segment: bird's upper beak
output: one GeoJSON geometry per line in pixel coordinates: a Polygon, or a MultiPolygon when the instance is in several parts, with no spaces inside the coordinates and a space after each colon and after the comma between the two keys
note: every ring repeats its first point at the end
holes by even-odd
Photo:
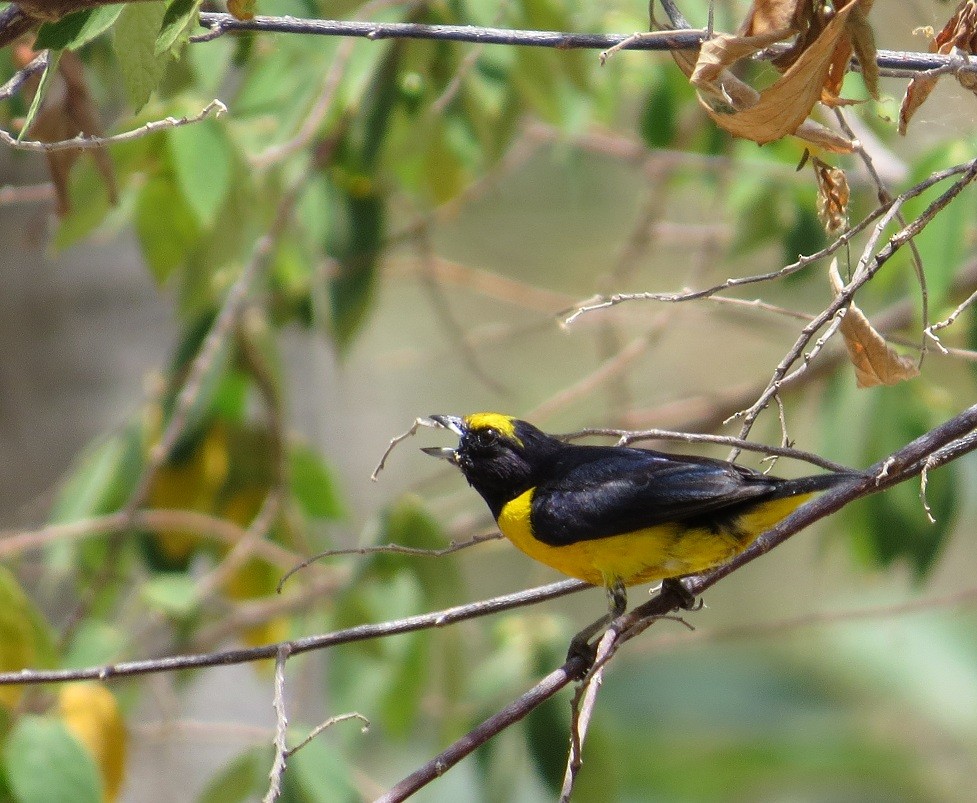
{"type": "MultiPolygon", "coordinates": [[[[460,417],[449,415],[436,414],[427,417],[438,425],[455,433],[460,437],[464,435],[465,431],[464,422],[460,417]]],[[[458,459],[457,449],[448,447],[423,447],[421,450],[428,455],[447,460],[453,463],[457,463],[458,459]]]]}
{"type": "Polygon", "coordinates": [[[465,427],[463,419],[457,416],[440,414],[437,414],[428,416],[429,419],[444,428],[448,429],[461,437],[465,432],[465,427]]]}

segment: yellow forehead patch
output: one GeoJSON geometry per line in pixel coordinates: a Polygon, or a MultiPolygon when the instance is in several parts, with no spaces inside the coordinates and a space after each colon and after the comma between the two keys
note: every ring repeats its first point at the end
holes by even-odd
{"type": "Polygon", "coordinates": [[[522,441],[517,437],[515,429],[515,419],[509,416],[497,413],[487,412],[482,412],[469,415],[464,418],[465,427],[472,430],[493,429],[505,437],[523,446],[522,441]]]}

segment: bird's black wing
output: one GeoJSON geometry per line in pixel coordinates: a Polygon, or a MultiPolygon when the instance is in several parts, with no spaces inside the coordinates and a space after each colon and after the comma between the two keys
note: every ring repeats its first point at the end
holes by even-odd
{"type": "Polygon", "coordinates": [[[676,521],[692,525],[720,521],[725,508],[731,513],[742,503],[773,495],[782,481],[727,462],[696,457],[671,455],[647,450],[610,447],[577,447],[564,452],[548,474],[550,478],[537,486],[532,499],[531,518],[535,537],[551,545],[564,545],[580,541],[601,538],[676,521]]]}

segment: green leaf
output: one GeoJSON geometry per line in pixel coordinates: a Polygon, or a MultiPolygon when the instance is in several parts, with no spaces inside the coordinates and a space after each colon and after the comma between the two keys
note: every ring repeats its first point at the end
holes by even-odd
{"type": "Polygon", "coordinates": [[[157,175],[150,179],[141,189],[136,205],[134,222],[144,257],[157,285],[162,286],[176,269],[184,263],[187,253],[200,237],[200,231],[193,212],[187,205],[183,195],[169,176],[157,175]]]}
{"type": "Polygon", "coordinates": [[[3,762],[9,784],[17,800],[26,803],[100,803],[102,799],[101,779],[93,758],[61,721],[52,717],[28,715],[20,719],[9,736],[3,750],[3,762]]]}
{"type": "Polygon", "coordinates": [[[658,77],[647,98],[640,119],[640,131],[642,138],[650,148],[666,148],[673,145],[677,131],[679,105],[676,82],[669,78],[672,74],[679,75],[677,70],[659,71],[658,77]]]}
{"type": "Polygon", "coordinates": [[[17,137],[18,143],[29,132],[39,111],[53,75],[57,72],[58,65],[60,58],[60,51],[52,50],[49,54],[48,62],[42,75],[36,92],[30,106],[23,125],[17,137]]]}
{"type": "Polygon", "coordinates": [[[329,296],[334,337],[340,346],[348,346],[361,327],[372,302],[377,279],[377,264],[383,241],[386,204],[369,179],[360,175],[359,180],[351,179],[352,189],[341,197],[337,206],[330,239],[326,249],[337,261],[337,271],[329,282],[329,296]]]}
{"type": "Polygon", "coordinates": [[[783,236],[783,256],[784,264],[794,263],[800,255],[815,253],[824,247],[826,243],[826,235],[814,209],[808,203],[797,203],[795,210],[795,217],[793,223],[783,236]]]}
{"type": "Polygon", "coordinates": [[[70,14],[55,22],[46,23],[41,26],[33,46],[35,50],[51,49],[56,50],[66,49],[75,50],[94,39],[114,24],[124,8],[124,4],[113,4],[85,10],[70,14]]]}
{"type": "MultiPolygon", "coordinates": [[[[886,567],[900,560],[907,561],[918,579],[922,578],[932,567],[952,529],[958,501],[955,485],[956,466],[951,465],[929,473],[925,497],[936,523],[928,521],[921,498],[919,480],[912,479],[880,494],[874,494],[852,506],[850,516],[854,521],[855,546],[869,562],[886,567]]],[[[921,391],[915,384],[903,383],[892,387],[878,388],[866,416],[863,431],[866,464],[902,446],[929,430],[940,417],[939,406],[930,403],[921,396],[921,391]]]]}
{"type": "Polygon", "coordinates": [[[213,223],[228,194],[232,176],[232,151],[221,123],[211,118],[195,124],[172,129],[168,133],[167,140],[178,185],[202,227],[207,227],[213,223]]]}
{"type": "Polygon", "coordinates": [[[50,520],[55,524],[103,514],[116,510],[124,501],[133,488],[139,472],[141,457],[138,429],[132,428],[127,434],[93,442],[81,454],[76,461],[69,476],[64,481],[59,490],[50,514],[50,520]]]}
{"type": "Polygon", "coordinates": [[[125,632],[124,626],[115,625],[92,619],[82,619],[74,632],[70,647],[62,659],[61,666],[65,668],[79,668],[110,663],[124,653],[130,633],[125,632]]]}
{"type": "Polygon", "coordinates": [[[344,517],[344,510],[334,473],[316,452],[304,444],[293,444],[289,450],[289,470],[292,492],[305,514],[310,517],[335,520],[344,517]]]}
{"type": "Polygon", "coordinates": [[[229,762],[210,780],[196,803],[242,803],[256,799],[268,788],[268,771],[273,761],[273,752],[268,748],[255,747],[246,751],[229,762]]]}
{"type": "Polygon", "coordinates": [[[783,217],[781,213],[781,207],[784,202],[783,193],[779,192],[777,186],[766,183],[752,188],[741,198],[737,198],[734,203],[737,219],[734,238],[730,251],[732,256],[742,256],[783,237],[783,217]]]}
{"type": "Polygon", "coordinates": [[[198,607],[197,584],[194,577],[182,573],[163,573],[140,585],[141,596],[148,604],[175,619],[182,620],[187,619],[195,613],[198,607]]]}
{"type": "MultiPolygon", "coordinates": [[[[359,801],[363,798],[357,793],[350,774],[350,762],[343,757],[327,731],[306,744],[301,750],[291,755],[283,779],[283,800],[304,801],[328,801],[339,803],[359,801]]],[[[356,728],[356,723],[343,722],[334,726],[340,728],[356,728]]],[[[296,742],[303,734],[296,729],[296,742]]]]}
{"type": "MultiPolygon", "coordinates": [[[[384,512],[378,543],[391,543],[419,549],[441,549],[448,545],[449,540],[438,522],[429,512],[419,497],[408,494],[400,498],[384,512]]],[[[386,571],[391,574],[396,570],[407,567],[419,579],[429,605],[434,606],[455,604],[461,595],[463,584],[456,565],[450,558],[386,554],[375,555],[375,564],[377,571],[386,571]]]]}
{"type": "Polygon", "coordinates": [[[162,79],[170,58],[168,53],[156,54],[156,42],[161,30],[166,9],[162,2],[140,2],[125,5],[113,30],[113,43],[127,93],[135,111],[139,111],[145,104],[162,79]]]}
{"type": "Polygon", "coordinates": [[[102,224],[112,207],[109,198],[104,178],[97,169],[93,160],[84,158],[74,165],[69,178],[69,194],[71,201],[71,212],[61,220],[53,242],[54,247],[59,250],[63,250],[87,237],[102,224]]]}
{"type": "Polygon", "coordinates": [[[160,32],[155,44],[155,54],[158,56],[165,53],[170,53],[173,57],[178,57],[184,46],[188,43],[191,30],[196,23],[199,10],[202,0],[173,0],[166,9],[163,19],[160,32]]]}

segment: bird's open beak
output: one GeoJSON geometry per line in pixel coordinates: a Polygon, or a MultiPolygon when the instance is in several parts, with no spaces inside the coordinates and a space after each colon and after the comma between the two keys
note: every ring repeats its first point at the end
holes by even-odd
{"type": "Polygon", "coordinates": [[[429,419],[444,428],[448,429],[456,434],[460,437],[464,435],[465,429],[463,420],[458,416],[438,414],[428,416],[429,419]]]}
{"type": "Polygon", "coordinates": [[[449,447],[422,447],[421,450],[428,455],[447,460],[453,463],[457,463],[457,450],[449,447]]]}
{"type": "MultiPolygon", "coordinates": [[[[462,419],[456,416],[436,414],[427,417],[439,426],[452,431],[460,437],[464,435],[464,424],[462,419]]],[[[425,447],[420,450],[435,458],[445,459],[452,463],[457,464],[458,458],[457,449],[448,447],[425,447]]]]}

